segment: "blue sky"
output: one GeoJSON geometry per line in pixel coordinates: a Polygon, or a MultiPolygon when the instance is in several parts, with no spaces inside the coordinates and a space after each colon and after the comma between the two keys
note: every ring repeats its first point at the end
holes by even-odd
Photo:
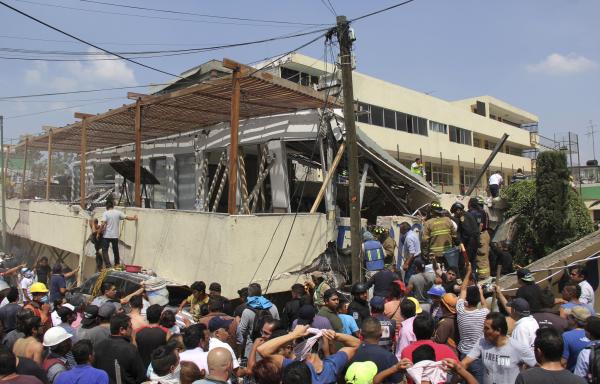
{"type": "MultiPolygon", "coordinates": [[[[442,98],[452,100],[488,94],[539,115],[541,134],[550,137],[570,130],[580,134],[582,161],[592,157],[591,138],[585,135],[591,119],[597,126],[596,144],[600,143],[600,26],[597,19],[600,14],[600,0],[512,0],[492,1],[470,0],[417,0],[409,4],[358,22],[353,26],[358,39],[355,44],[358,71],[442,98]]],[[[113,51],[163,50],[217,45],[273,37],[317,28],[293,23],[333,24],[336,18],[326,7],[327,0],[280,1],[203,1],[111,0],[115,3],[205,14],[288,21],[288,24],[268,24],[126,9],[78,0],[2,0],[7,3],[66,31],[113,51]]],[[[18,95],[159,83],[169,80],[168,76],[123,61],[43,62],[0,59],[0,97],[18,95]]],[[[0,113],[5,116],[5,137],[17,138],[19,134],[40,132],[42,125],[62,126],[73,121],[73,111],[96,113],[125,103],[126,90],[7,101],[0,101],[0,113]],[[16,116],[72,106],[83,106],[39,115],[11,118],[16,116]]],[[[0,5],[0,47],[39,50],[88,51],[89,47],[75,42],[0,5]]],[[[210,59],[228,57],[244,63],[254,62],[292,49],[310,40],[312,35],[271,43],[191,55],[143,59],[144,63],[172,73],[178,73],[210,59]]],[[[378,1],[330,0],[336,12],[352,18],[392,4],[399,1],[378,1]]],[[[315,57],[323,56],[323,40],[299,51],[315,57]]],[[[41,57],[37,54],[19,54],[0,52],[0,56],[41,57]]],[[[600,159],[600,145],[596,145],[598,155],[600,159]]]]}

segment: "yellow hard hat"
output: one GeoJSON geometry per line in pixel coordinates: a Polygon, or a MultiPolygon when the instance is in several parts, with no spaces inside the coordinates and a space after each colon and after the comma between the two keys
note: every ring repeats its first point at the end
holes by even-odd
{"type": "Polygon", "coordinates": [[[32,284],[30,288],[30,293],[47,293],[48,291],[48,290],[45,284],[40,282],[35,282],[37,283],[32,284]]]}

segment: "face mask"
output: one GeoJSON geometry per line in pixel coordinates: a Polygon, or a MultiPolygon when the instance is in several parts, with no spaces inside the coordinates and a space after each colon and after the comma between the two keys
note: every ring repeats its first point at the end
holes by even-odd
{"type": "Polygon", "coordinates": [[[47,295],[43,296],[40,300],[41,303],[44,304],[48,303],[49,299],[47,295]]]}

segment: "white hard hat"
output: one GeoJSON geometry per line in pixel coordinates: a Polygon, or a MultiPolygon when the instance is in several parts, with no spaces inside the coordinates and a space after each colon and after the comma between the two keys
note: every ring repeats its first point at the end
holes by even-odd
{"type": "Polygon", "coordinates": [[[49,329],[44,335],[43,342],[43,346],[48,347],[55,346],[72,337],[72,335],[67,332],[64,328],[57,326],[49,329]]]}

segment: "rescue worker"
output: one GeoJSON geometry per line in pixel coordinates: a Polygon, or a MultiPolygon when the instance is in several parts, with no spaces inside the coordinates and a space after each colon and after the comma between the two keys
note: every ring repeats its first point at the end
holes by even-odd
{"type": "Polygon", "coordinates": [[[426,176],[425,172],[425,168],[420,158],[416,158],[414,162],[411,165],[411,172],[417,175],[424,177],[426,176]]]}
{"type": "Polygon", "coordinates": [[[385,254],[384,260],[385,264],[393,264],[394,255],[397,245],[396,241],[390,236],[389,230],[384,228],[380,226],[376,226],[374,230],[374,234],[377,238],[378,241],[382,244],[385,254]]]}
{"type": "Polygon", "coordinates": [[[325,304],[323,297],[324,292],[331,288],[327,283],[325,277],[326,277],[324,273],[320,271],[315,271],[311,273],[311,281],[305,281],[305,287],[307,288],[308,292],[312,292],[313,296],[313,302],[315,306],[319,309],[325,304]]]}
{"type": "Polygon", "coordinates": [[[30,292],[32,300],[25,304],[23,308],[26,309],[30,309],[34,315],[40,317],[41,321],[41,325],[44,330],[48,329],[52,326],[52,322],[50,312],[50,306],[48,302],[48,289],[44,283],[37,282],[31,285],[30,292]]]}
{"type": "MultiPolygon", "coordinates": [[[[464,205],[459,202],[455,202],[451,207],[450,211],[453,215],[458,228],[458,239],[466,251],[468,259],[472,266],[472,269],[476,277],[477,269],[477,251],[479,247],[480,237],[480,231],[475,217],[470,213],[466,211],[464,205]]],[[[462,262],[458,264],[460,269],[462,266],[461,275],[464,275],[466,267],[462,262]]]]}
{"type": "MultiPolygon", "coordinates": [[[[385,252],[382,245],[370,232],[365,230],[362,235],[363,239],[362,249],[365,262],[365,266],[366,270],[365,277],[368,280],[385,267],[385,252]]],[[[368,292],[370,293],[369,297],[372,297],[372,289],[368,292]]]]}
{"type": "Polygon", "coordinates": [[[425,222],[423,228],[422,245],[422,254],[428,257],[436,260],[438,264],[442,263],[447,264],[443,257],[445,253],[451,250],[456,242],[457,232],[455,227],[451,219],[443,215],[443,209],[439,202],[435,201],[430,204],[432,217],[425,222]]]}
{"type": "Polygon", "coordinates": [[[362,321],[370,316],[370,310],[369,305],[367,299],[368,291],[366,283],[355,283],[351,288],[351,293],[353,296],[353,301],[349,304],[348,309],[348,314],[352,316],[360,329],[362,321]]]}
{"type": "Polygon", "coordinates": [[[468,207],[468,212],[475,217],[480,231],[480,240],[476,258],[477,262],[477,271],[479,279],[484,279],[490,276],[490,262],[489,258],[490,248],[490,236],[488,232],[488,216],[478,198],[474,197],[469,200],[468,207]]]}

